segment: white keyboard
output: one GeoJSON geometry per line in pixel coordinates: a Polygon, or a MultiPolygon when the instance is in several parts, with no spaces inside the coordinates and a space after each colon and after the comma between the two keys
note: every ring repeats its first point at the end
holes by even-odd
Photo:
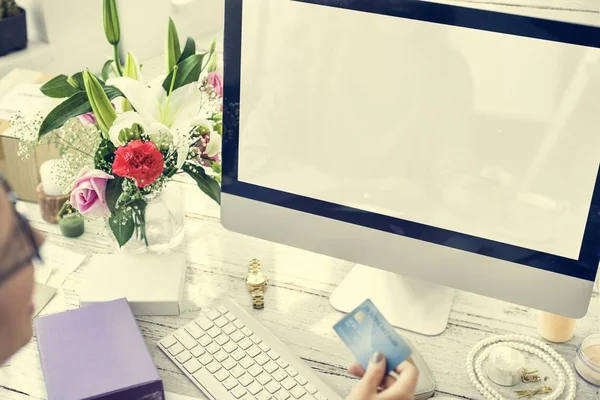
{"type": "Polygon", "coordinates": [[[249,399],[264,400],[270,399],[285,400],[291,399],[314,400],[341,400],[341,397],[325,384],[312,369],[238,305],[228,299],[220,308],[202,314],[199,318],[159,341],[159,347],[182,371],[203,392],[211,399],[218,400],[249,399]]]}

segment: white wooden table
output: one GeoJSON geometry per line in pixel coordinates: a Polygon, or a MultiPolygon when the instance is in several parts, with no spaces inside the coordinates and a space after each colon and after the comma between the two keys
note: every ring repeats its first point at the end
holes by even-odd
{"type": "MultiPolygon", "coordinates": [[[[183,250],[187,256],[188,266],[183,311],[180,317],[142,317],[137,320],[168,391],[205,398],[155,346],[158,340],[197,316],[200,309],[218,304],[221,299],[230,298],[242,305],[295,352],[323,376],[324,380],[345,395],[356,381],[346,373],[346,367],[353,357],[335,334],[331,326],[343,315],[329,305],[329,295],[349,271],[353,264],[229,232],[219,222],[218,207],[205,198],[192,182],[179,178],[182,182],[186,206],[186,237],[183,250]],[[266,308],[261,312],[251,311],[250,299],[245,287],[248,260],[254,257],[260,258],[271,283],[266,294],[266,308]]],[[[527,308],[463,292],[457,291],[448,328],[440,337],[427,337],[411,333],[405,333],[423,355],[434,374],[439,393],[449,394],[471,399],[482,398],[471,386],[464,371],[465,358],[470,348],[480,340],[495,334],[519,333],[536,336],[537,313],[527,308]]],[[[45,399],[45,392],[35,339],[10,361],[10,367],[0,368],[0,398],[8,400],[45,399]]],[[[28,210],[33,226],[45,233],[49,242],[85,254],[113,252],[113,248],[101,224],[88,224],[85,235],[78,239],[66,239],[60,235],[57,227],[42,222],[36,205],[29,205],[28,210]]],[[[586,335],[600,331],[600,296],[595,291],[588,317],[578,322],[575,339],[566,344],[554,347],[571,362],[576,347],[586,335]]],[[[87,277],[87,261],[67,279],[63,288],[69,309],[78,307],[78,294],[87,277]]],[[[599,399],[599,391],[580,381],[577,399],[599,399]]]]}
{"type": "MultiPolygon", "coordinates": [[[[218,304],[221,299],[231,298],[251,311],[249,296],[244,285],[249,258],[260,258],[271,283],[266,295],[266,310],[251,313],[303,359],[322,375],[324,380],[343,394],[347,394],[356,381],[346,373],[346,365],[353,360],[351,355],[332,330],[332,325],[342,316],[329,305],[329,295],[350,270],[352,264],[229,232],[220,225],[218,207],[205,198],[191,182],[183,180],[182,184],[186,202],[186,238],[183,250],[187,254],[188,266],[183,311],[180,317],[142,317],[138,322],[168,391],[205,398],[154,345],[159,339],[196,317],[201,309],[218,304]]],[[[471,347],[481,340],[495,334],[517,333],[536,336],[537,312],[523,307],[464,292],[456,291],[448,328],[441,336],[431,338],[407,332],[406,335],[423,355],[434,375],[439,393],[453,395],[466,399],[481,399],[480,395],[472,387],[464,371],[465,357],[471,347]]],[[[437,0],[443,2],[595,25],[600,25],[600,0],[506,0],[495,2],[484,0],[437,0]]],[[[10,367],[0,368],[0,400],[46,399],[35,339],[11,360],[10,367]]],[[[86,255],[114,251],[102,224],[87,224],[85,236],[75,240],[63,238],[56,227],[43,222],[35,205],[30,205],[28,209],[33,226],[46,234],[48,241],[86,255]]],[[[586,335],[600,332],[600,296],[596,287],[587,317],[577,323],[575,336],[569,343],[554,346],[569,362],[573,360],[576,347],[586,335]]],[[[78,308],[78,294],[86,279],[87,269],[85,263],[65,281],[63,289],[68,308],[78,308]]],[[[577,399],[600,399],[599,390],[579,380],[577,399]]]]}

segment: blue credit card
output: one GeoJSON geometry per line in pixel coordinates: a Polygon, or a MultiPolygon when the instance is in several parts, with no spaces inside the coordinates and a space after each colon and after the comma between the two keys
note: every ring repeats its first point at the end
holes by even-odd
{"type": "Polygon", "coordinates": [[[356,359],[362,366],[366,370],[372,355],[376,352],[380,352],[386,357],[387,363],[387,373],[394,369],[411,355],[411,349],[387,320],[383,316],[375,306],[371,300],[368,299],[334,325],[334,329],[342,340],[354,355],[356,359]]]}

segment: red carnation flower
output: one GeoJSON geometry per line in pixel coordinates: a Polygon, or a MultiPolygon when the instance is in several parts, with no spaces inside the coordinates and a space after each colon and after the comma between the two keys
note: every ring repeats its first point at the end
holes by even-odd
{"type": "Polygon", "coordinates": [[[143,188],[153,183],[164,172],[164,160],[163,156],[155,144],[151,141],[143,142],[139,140],[130,141],[126,146],[119,147],[115,153],[116,157],[113,166],[112,172],[117,175],[122,177],[134,179],[138,187],[143,188]]]}

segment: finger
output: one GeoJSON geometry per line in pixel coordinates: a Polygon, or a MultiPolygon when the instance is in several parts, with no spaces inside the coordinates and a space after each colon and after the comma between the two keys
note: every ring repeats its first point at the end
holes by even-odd
{"type": "Polygon", "coordinates": [[[384,377],[386,369],[386,360],[382,353],[377,352],[372,356],[366,371],[356,388],[360,398],[369,398],[369,396],[376,393],[384,377]]]}
{"type": "Polygon", "coordinates": [[[351,363],[348,367],[348,372],[354,376],[359,377],[357,378],[362,378],[365,373],[364,369],[360,364],[356,363],[351,363]]]}
{"type": "Polygon", "coordinates": [[[404,400],[413,399],[419,375],[418,369],[410,361],[405,361],[396,368],[396,372],[399,374],[399,378],[388,389],[381,393],[379,398],[382,400],[404,400]]]}

